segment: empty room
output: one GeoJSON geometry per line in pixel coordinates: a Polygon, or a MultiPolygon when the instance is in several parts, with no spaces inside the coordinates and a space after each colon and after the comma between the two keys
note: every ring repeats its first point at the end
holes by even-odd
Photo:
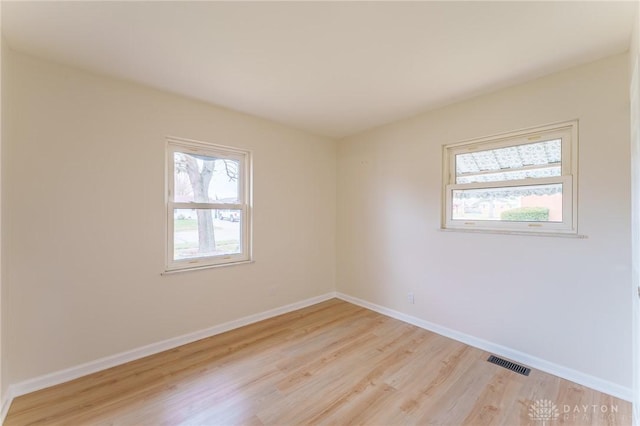
{"type": "Polygon", "coordinates": [[[530,425],[640,425],[640,22],[637,1],[398,2],[28,1],[1,1],[0,276],[0,423],[7,425],[530,425]]]}

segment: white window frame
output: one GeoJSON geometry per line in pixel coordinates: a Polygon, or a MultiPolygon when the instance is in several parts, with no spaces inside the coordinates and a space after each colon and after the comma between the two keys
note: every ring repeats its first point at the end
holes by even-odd
{"type": "Polygon", "coordinates": [[[578,174],[578,119],[493,136],[480,138],[443,146],[443,162],[442,229],[471,230],[493,232],[507,232],[533,234],[577,234],[578,204],[577,190],[578,174]],[[490,220],[452,220],[453,190],[461,190],[539,185],[562,183],[563,222],[525,222],[490,220]],[[561,177],[531,178],[516,180],[456,184],[456,155],[476,151],[489,150],[533,143],[553,139],[561,139],[561,177]]]}
{"type": "Polygon", "coordinates": [[[250,151],[211,143],[173,137],[167,137],[166,150],[166,177],[165,181],[166,207],[166,272],[170,272],[199,269],[241,263],[250,262],[252,255],[251,243],[252,213],[252,160],[250,151]],[[229,254],[186,259],[174,260],[174,209],[225,209],[240,210],[242,215],[240,225],[242,252],[237,254],[229,254]],[[174,152],[181,152],[235,160],[239,161],[238,190],[239,203],[215,203],[175,202],[173,197],[175,181],[174,152]]]}

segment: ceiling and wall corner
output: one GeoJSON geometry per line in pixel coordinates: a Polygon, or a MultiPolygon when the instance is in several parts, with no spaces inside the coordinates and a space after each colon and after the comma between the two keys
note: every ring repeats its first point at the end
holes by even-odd
{"type": "Polygon", "coordinates": [[[280,122],[292,127],[337,139],[435,108],[628,50],[635,4],[631,2],[58,2],[4,1],[3,34],[12,48],[43,58],[129,80],[280,122]]]}

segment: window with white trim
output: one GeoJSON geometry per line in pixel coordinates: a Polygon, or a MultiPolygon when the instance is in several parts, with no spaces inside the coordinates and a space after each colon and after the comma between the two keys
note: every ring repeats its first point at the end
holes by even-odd
{"type": "Polygon", "coordinates": [[[525,232],[530,233],[560,233],[577,234],[577,159],[578,121],[562,123],[444,146],[443,185],[443,229],[454,229],[525,232]]]}
{"type": "Polygon", "coordinates": [[[167,271],[190,269],[249,261],[251,254],[250,239],[251,225],[251,161],[250,152],[243,150],[201,142],[172,138],[168,138],[167,146],[167,271]]]}

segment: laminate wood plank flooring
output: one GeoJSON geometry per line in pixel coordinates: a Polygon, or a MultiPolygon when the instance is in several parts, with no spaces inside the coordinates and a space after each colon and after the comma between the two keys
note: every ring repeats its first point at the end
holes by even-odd
{"type": "Polygon", "coordinates": [[[519,425],[542,426],[567,425],[631,425],[631,403],[536,370],[527,377],[487,362],[489,353],[337,299],[332,300],[289,313],[16,398],[9,411],[4,425],[308,425],[519,425]]]}

